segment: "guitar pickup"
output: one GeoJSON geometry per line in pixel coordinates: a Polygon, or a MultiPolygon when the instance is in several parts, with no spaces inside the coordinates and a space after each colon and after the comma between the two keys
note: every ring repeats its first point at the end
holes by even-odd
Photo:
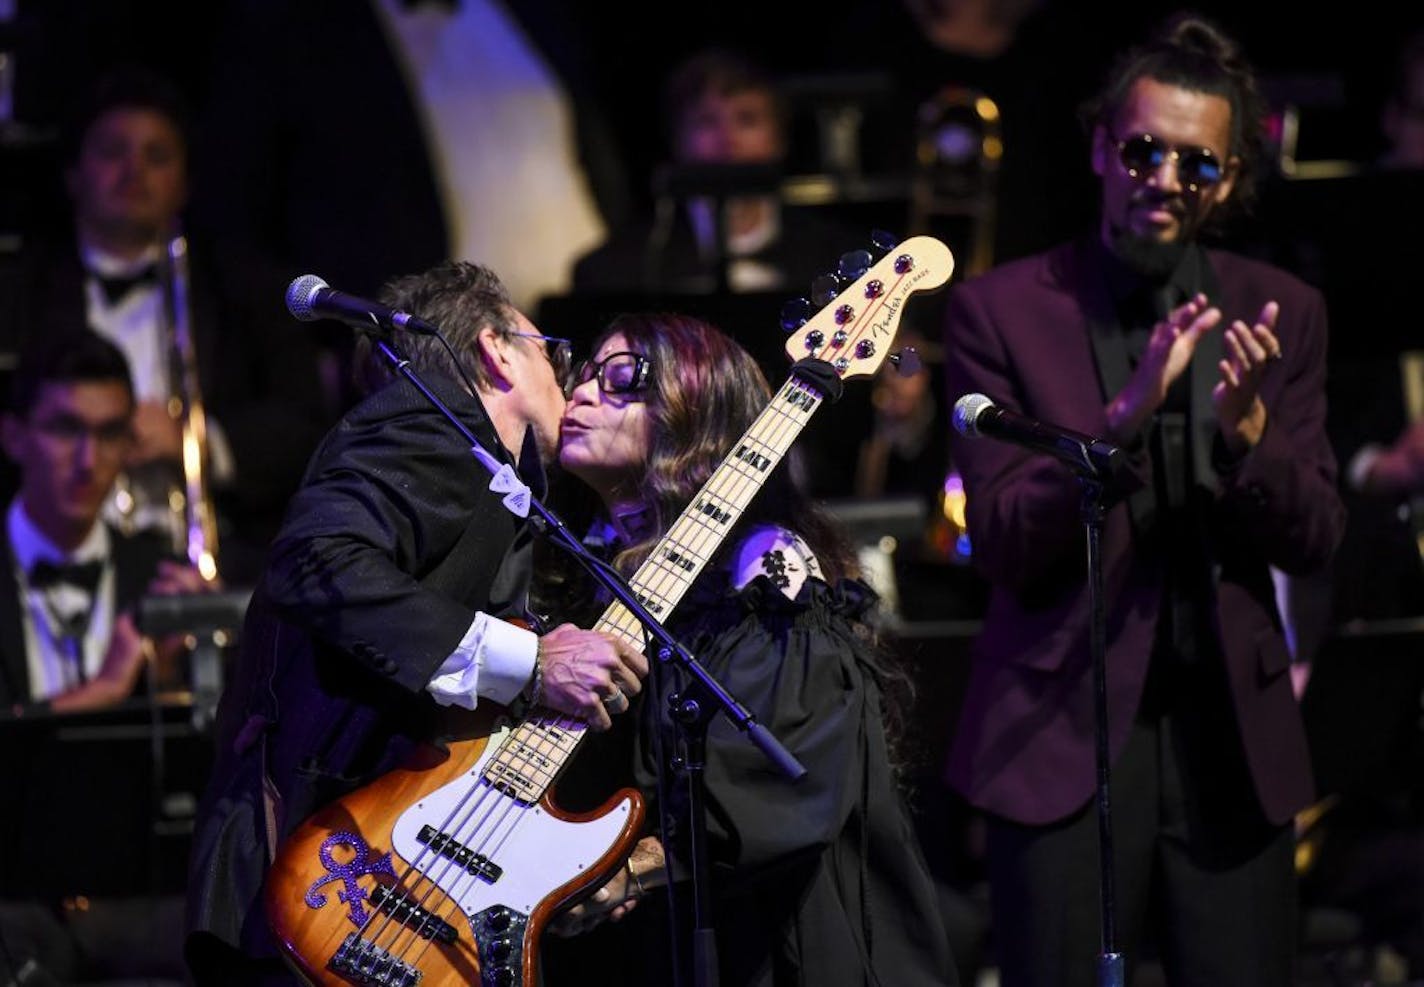
{"type": "Polygon", "coordinates": [[[483,879],[492,884],[502,876],[502,869],[496,865],[486,857],[473,851],[449,835],[438,831],[429,825],[423,825],[417,836],[418,841],[427,846],[439,855],[453,861],[470,874],[483,879]]]}
{"type": "Polygon", "coordinates": [[[422,938],[450,945],[458,940],[458,932],[456,928],[411,899],[409,895],[393,890],[384,885],[377,885],[371,895],[371,902],[378,910],[396,919],[403,928],[413,927],[422,938]]]}

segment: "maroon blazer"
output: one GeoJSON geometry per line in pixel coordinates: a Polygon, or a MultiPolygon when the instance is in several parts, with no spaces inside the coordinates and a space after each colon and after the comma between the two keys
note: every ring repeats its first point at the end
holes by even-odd
{"type": "MultiPolygon", "coordinates": [[[[1213,565],[1214,612],[1248,769],[1267,819],[1282,824],[1314,798],[1304,728],[1287,672],[1289,655],[1275,603],[1269,565],[1293,574],[1317,570],[1327,562],[1343,534],[1344,510],[1336,488],[1336,463],[1325,433],[1327,324],[1320,293],[1278,269],[1238,256],[1208,250],[1208,296],[1224,313],[1223,323],[1201,340],[1191,365],[1190,453],[1197,485],[1209,488],[1213,504],[1206,534],[1213,565]],[[1284,358],[1267,369],[1261,386],[1269,420],[1262,440],[1231,472],[1222,476],[1210,463],[1216,424],[1210,398],[1222,352],[1222,327],[1239,318],[1251,323],[1266,300],[1281,304],[1277,330],[1284,358]]],[[[1094,712],[1080,484],[1058,461],[991,438],[968,439],[954,432],[950,451],[965,481],[969,530],[976,562],[993,584],[984,626],[975,643],[966,698],[948,760],[947,779],[975,806],[1026,824],[1060,820],[1084,806],[1094,792],[1094,712]]],[[[1105,406],[1129,378],[1128,356],[1105,279],[1087,242],[1077,242],[996,269],[956,287],[947,298],[946,357],[948,396],[977,392],[1033,418],[1097,436],[1107,432],[1105,406]]],[[[1158,615],[1164,573],[1136,544],[1129,499],[1108,508],[1102,535],[1109,733],[1114,758],[1122,750],[1140,702],[1158,615]]]]}

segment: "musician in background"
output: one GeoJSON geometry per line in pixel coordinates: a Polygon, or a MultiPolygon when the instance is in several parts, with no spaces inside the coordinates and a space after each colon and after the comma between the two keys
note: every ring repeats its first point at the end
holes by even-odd
{"type": "Polygon", "coordinates": [[[814,264],[829,251],[856,248],[864,238],[812,212],[783,209],[777,172],[789,151],[789,108],[780,84],[766,69],[738,51],[711,47],[694,53],[677,66],[663,85],[663,117],[671,162],[695,175],[700,166],[762,166],[766,187],[738,190],[734,184],[708,179],[717,194],[702,194],[690,177],[687,193],[668,191],[660,196],[654,217],[615,230],[604,243],[581,257],[573,268],[575,292],[658,291],[696,293],[784,290],[803,293],[825,269],[814,264]]]}
{"type": "MultiPolygon", "coordinates": [[[[291,504],[246,618],[239,666],[218,710],[218,761],[198,814],[189,891],[189,959],[198,984],[247,984],[284,977],[259,899],[264,870],[285,836],[317,809],[394,769],[441,730],[442,707],[530,701],[586,719],[593,730],[606,729],[648,671],[645,657],[623,640],[564,624],[540,636],[500,619],[525,616],[532,526],[511,512],[461,435],[410,381],[394,375],[380,354],[365,354],[371,392],[323,439],[291,504]]],[[[537,496],[543,493],[542,458],[553,455],[563,408],[562,373],[568,366],[567,341],[544,337],[513,305],[506,289],[489,268],[448,261],[424,273],[397,279],[384,290],[382,302],[442,327],[453,353],[433,337],[397,332],[391,336],[428,387],[502,464],[515,468],[537,496]]]]}
{"type": "MultiPolygon", "coordinates": [[[[181,638],[148,644],[135,626],[133,609],[142,595],[201,592],[215,587],[184,561],[172,557],[164,541],[149,534],[125,535],[101,521],[100,513],[133,439],[134,398],[125,357],[112,343],[88,331],[67,337],[36,337],[23,354],[0,431],[4,447],[19,469],[19,490],[8,506],[0,541],[0,720],[44,713],[76,713],[114,706],[131,697],[147,672],[160,684],[175,673],[181,638]]],[[[126,903],[92,898],[82,913],[36,901],[0,900],[0,931],[6,948],[7,976],[21,977],[25,963],[37,964],[31,975],[69,984],[122,970],[168,976],[181,972],[177,937],[162,935],[150,909],[164,907],[146,898],[126,903]]],[[[66,849],[26,842],[2,869],[25,884],[31,877],[28,867],[66,849]]],[[[26,831],[22,821],[11,817],[4,826],[26,831]]]]}
{"type": "Polygon", "coordinates": [[[207,412],[207,477],[220,509],[222,568],[229,581],[249,581],[323,425],[313,348],[306,334],[294,331],[258,262],[193,236],[188,282],[175,285],[163,262],[170,239],[179,233],[188,191],[188,113],[180,94],[165,78],[137,67],[117,69],[98,80],[72,114],[63,138],[65,182],[73,208],[74,227],[67,237],[27,236],[19,260],[16,295],[0,300],[0,347],[15,351],[31,333],[76,334],[86,326],[113,341],[128,357],[137,398],[133,432],[106,516],[125,531],[152,530],[166,533],[179,553],[187,552],[184,512],[173,509],[169,490],[182,488],[181,444],[183,423],[169,405],[187,386],[175,366],[184,355],[175,348],[168,307],[175,292],[181,293],[191,326],[200,402],[207,412]]]}
{"type": "MultiPolygon", "coordinates": [[[[722,983],[730,985],[956,984],[935,888],[898,789],[909,683],[871,632],[876,596],[858,577],[846,539],[793,485],[785,468],[775,470],[725,542],[688,546],[712,557],[667,624],[680,641],[808,770],[798,783],[785,778],[724,716],[713,716],[707,739],[706,802],[714,924],[722,983]]],[[[590,536],[626,576],[640,566],[772,397],[764,377],[746,350],[706,323],[677,315],[630,315],[613,322],[575,378],[563,424],[559,463],[597,495],[590,536]]],[[[672,984],[665,902],[664,848],[656,836],[643,838],[623,872],[563,919],[562,932],[574,933],[608,917],[620,919],[644,900],[630,920],[595,934],[634,939],[616,946],[596,939],[598,955],[619,957],[608,969],[609,984],[672,984]]],[[[663,699],[690,684],[683,670],[666,664],[638,707],[631,773],[647,796],[672,822],[671,868],[687,919],[689,851],[686,788],[673,765],[678,735],[663,699]],[[657,806],[659,776],[670,803],[657,806]]],[[[576,572],[550,585],[551,599],[566,601],[595,597],[569,584],[576,572]]],[[[577,983],[594,983],[591,962],[578,966],[577,983]]]]}
{"type": "MultiPolygon", "coordinates": [[[[980,392],[1029,416],[1106,439],[1125,450],[1132,478],[1105,512],[1102,540],[1117,929],[1129,963],[1151,937],[1172,984],[1255,987],[1292,984],[1296,926],[1292,820],[1313,798],[1311,763],[1269,568],[1303,576],[1326,567],[1345,529],[1334,456],[1325,429],[1326,313],[1321,293],[1276,268],[1205,246],[1213,227],[1249,197],[1261,157],[1261,105],[1253,74],[1235,41],[1203,19],[1179,16],[1114,61],[1100,95],[1088,108],[1092,166],[1101,183],[1100,221],[1080,238],[961,283],[947,294],[946,393],[980,392]]],[[[993,585],[948,763],[947,779],[987,816],[987,854],[1001,983],[1008,987],[1090,985],[1096,980],[1100,947],[1093,679],[1081,485],[1059,461],[998,440],[965,438],[951,433],[951,455],[963,474],[973,555],[993,585]]]]}
{"type": "Polygon", "coordinates": [[[100,513],[132,442],[135,403],[125,356],[110,342],[88,331],[72,337],[36,337],[21,359],[1,435],[6,452],[19,467],[20,487],[9,507],[1,538],[8,550],[0,584],[0,707],[22,716],[36,702],[60,712],[89,710],[119,703],[130,696],[145,666],[144,649],[130,611],[142,595],[195,592],[209,586],[187,562],[173,557],[164,540],[147,533],[126,536],[101,520],[100,513]]]}

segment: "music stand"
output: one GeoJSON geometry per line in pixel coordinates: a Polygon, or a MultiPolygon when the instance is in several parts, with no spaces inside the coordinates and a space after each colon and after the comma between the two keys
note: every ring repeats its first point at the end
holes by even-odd
{"type": "Polygon", "coordinates": [[[178,633],[190,635],[189,681],[194,728],[201,732],[207,730],[212,724],[225,679],[221,652],[234,638],[241,625],[252,594],[251,587],[225,591],[155,596],[147,596],[140,600],[137,613],[137,626],[144,635],[156,638],[178,633]]]}

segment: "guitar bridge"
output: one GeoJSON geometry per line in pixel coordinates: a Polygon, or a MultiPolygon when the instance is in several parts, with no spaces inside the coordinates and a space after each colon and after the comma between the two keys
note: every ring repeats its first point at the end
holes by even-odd
{"type": "Polygon", "coordinates": [[[328,969],[352,983],[365,987],[414,987],[421,981],[422,973],[414,967],[373,943],[361,938],[357,932],[349,933],[327,965],[328,969]]]}

